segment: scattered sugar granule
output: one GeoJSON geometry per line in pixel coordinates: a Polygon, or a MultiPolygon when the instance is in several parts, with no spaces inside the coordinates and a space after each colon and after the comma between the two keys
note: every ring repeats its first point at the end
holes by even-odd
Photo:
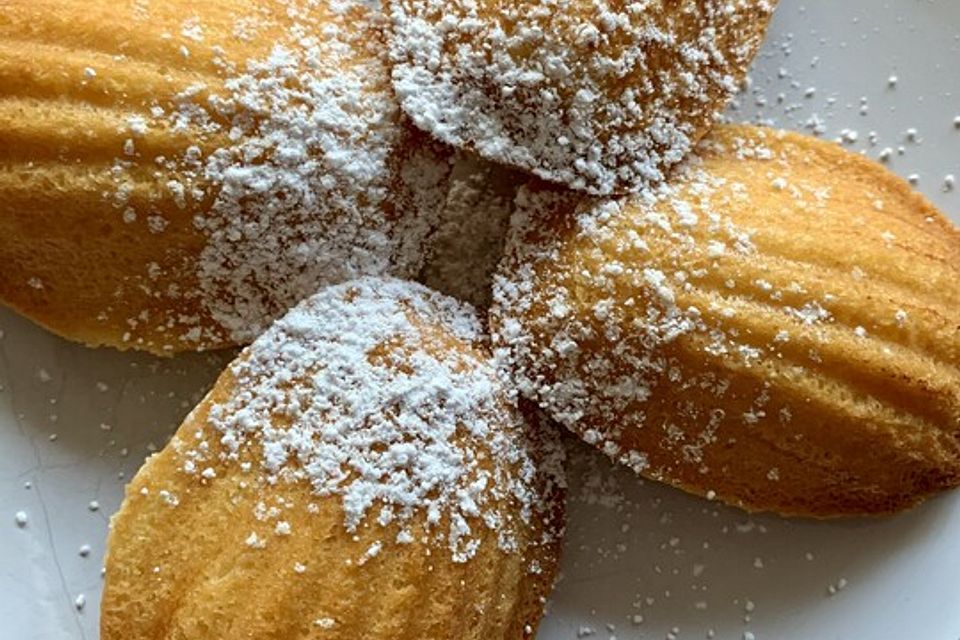
{"type": "Polygon", "coordinates": [[[845,578],[841,577],[836,583],[828,586],[827,591],[829,596],[835,595],[847,587],[848,582],[845,578]]]}
{"type": "Polygon", "coordinates": [[[142,136],[146,134],[148,130],[148,125],[146,119],[141,116],[130,116],[127,120],[128,129],[135,136],[142,136]]]}
{"type": "Polygon", "coordinates": [[[956,182],[956,177],[952,174],[948,174],[944,177],[942,189],[945,192],[950,192],[954,190],[956,182]]]}
{"type": "Polygon", "coordinates": [[[202,25],[198,19],[194,17],[184,21],[180,32],[182,36],[195,42],[202,42],[204,38],[202,25]]]}
{"type": "Polygon", "coordinates": [[[17,511],[14,517],[14,521],[19,528],[23,528],[27,526],[29,520],[28,515],[25,511],[17,511]]]}
{"type": "Polygon", "coordinates": [[[85,608],[86,602],[86,598],[84,594],[80,594],[76,596],[74,602],[74,606],[77,611],[81,611],[85,608]]]}
{"type": "Polygon", "coordinates": [[[256,532],[252,532],[245,540],[245,544],[249,547],[255,549],[262,549],[266,547],[266,542],[259,537],[256,532]]]}

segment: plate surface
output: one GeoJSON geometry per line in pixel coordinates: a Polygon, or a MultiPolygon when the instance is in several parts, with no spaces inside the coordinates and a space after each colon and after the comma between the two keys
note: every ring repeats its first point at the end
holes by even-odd
{"type": "MultiPolygon", "coordinates": [[[[907,514],[888,519],[817,523],[750,516],[635,479],[574,444],[575,466],[563,576],[538,637],[548,640],[575,638],[655,638],[957,640],[960,631],[960,494],[943,496],[907,514]]],[[[123,486],[149,452],[161,445],[218,374],[228,355],[196,355],[167,360],[85,348],[59,340],[5,309],[0,312],[0,637],[15,640],[93,640],[97,635],[101,564],[108,517],[120,504],[123,486]]],[[[889,147],[891,168],[904,176],[917,175],[917,187],[960,223],[960,189],[944,190],[945,175],[960,175],[960,22],[960,4],[952,0],[783,0],[748,87],[730,113],[733,119],[760,121],[844,140],[849,147],[876,157],[889,147]]]]}

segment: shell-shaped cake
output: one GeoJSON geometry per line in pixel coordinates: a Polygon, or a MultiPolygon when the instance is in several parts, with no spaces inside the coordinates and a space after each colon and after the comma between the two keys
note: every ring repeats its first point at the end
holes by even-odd
{"type": "Polygon", "coordinates": [[[59,334],[82,342],[168,353],[247,343],[298,301],[324,286],[366,275],[412,276],[420,269],[431,217],[445,198],[448,155],[405,122],[392,94],[379,17],[361,3],[326,0],[169,0],[164,2],[73,0],[9,0],[0,12],[0,263],[0,300],[59,334]]]}
{"type": "Polygon", "coordinates": [[[543,178],[597,194],[632,192],[662,178],[670,166],[676,165],[705,133],[735,93],[761,43],[776,0],[647,0],[640,2],[615,2],[607,0],[521,0],[507,3],[491,0],[387,0],[384,4],[391,23],[390,37],[394,86],[405,112],[425,131],[450,144],[472,150],[489,159],[532,172],[543,178]]]}
{"type": "Polygon", "coordinates": [[[511,367],[523,393],[537,400],[547,413],[611,456],[646,476],[748,509],[817,516],[892,513],[960,481],[960,233],[925,199],[879,165],[830,143],[790,133],[748,126],[720,126],[663,187],[624,199],[597,199],[534,184],[522,192],[495,288],[492,318],[495,344],[511,367]]]}
{"type": "Polygon", "coordinates": [[[563,517],[562,449],[555,430],[537,427],[535,413],[525,414],[501,382],[475,312],[469,307],[421,286],[397,280],[366,278],[322,290],[287,314],[239,356],[162,451],[150,459],[129,486],[124,504],[111,523],[101,621],[102,640],[237,639],[514,639],[533,636],[555,576],[563,517]]]}

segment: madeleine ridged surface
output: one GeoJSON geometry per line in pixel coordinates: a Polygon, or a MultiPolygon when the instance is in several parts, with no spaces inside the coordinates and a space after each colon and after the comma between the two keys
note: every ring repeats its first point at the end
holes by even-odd
{"type": "Polygon", "coordinates": [[[405,123],[392,95],[378,18],[362,4],[327,1],[255,0],[165,1],[9,0],[0,12],[0,263],[0,300],[58,333],[83,342],[166,353],[249,342],[290,307],[321,286],[364,275],[414,275],[421,266],[422,242],[432,226],[427,217],[444,198],[448,158],[405,123]]]}
{"type": "Polygon", "coordinates": [[[102,640],[365,639],[369,640],[514,639],[533,636],[554,579],[562,525],[562,450],[553,430],[536,428],[534,415],[528,421],[500,382],[474,310],[421,286],[394,280],[364,279],[320,291],[282,318],[232,364],[163,451],[150,459],[128,488],[125,503],[111,524],[101,622],[102,640]]]}
{"type": "Polygon", "coordinates": [[[523,191],[495,291],[492,319],[495,343],[510,363],[524,392],[582,437],[644,475],[748,509],[817,516],[892,512],[960,481],[960,233],[922,197],[881,166],[828,143],[790,133],[747,126],[722,126],[714,131],[664,188],[627,199],[599,200],[534,185],[523,191]]]}
{"type": "Polygon", "coordinates": [[[390,39],[394,86],[405,111],[420,128],[448,143],[473,150],[488,159],[530,171],[547,180],[598,194],[632,192],[662,178],[668,168],[678,163],[711,126],[734,93],[760,46],[776,0],[648,0],[628,3],[603,0],[523,0],[506,3],[490,0],[389,0],[384,3],[391,22],[390,39]]]}

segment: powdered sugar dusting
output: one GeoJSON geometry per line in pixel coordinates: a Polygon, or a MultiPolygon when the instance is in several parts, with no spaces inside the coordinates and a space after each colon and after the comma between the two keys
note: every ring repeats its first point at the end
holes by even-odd
{"type": "Polygon", "coordinates": [[[540,177],[597,193],[636,191],[649,182],[662,180],[665,170],[679,162],[706,130],[734,92],[759,44],[775,3],[764,0],[707,1],[671,3],[655,0],[625,3],[566,0],[535,0],[509,4],[455,0],[394,0],[386,4],[392,25],[391,51],[396,63],[393,73],[394,86],[405,111],[421,127],[448,143],[471,148],[485,157],[536,172],[540,177]]]}
{"type": "MultiPolygon", "coordinates": [[[[556,470],[560,449],[549,429],[530,428],[501,382],[484,345],[479,321],[471,308],[413,283],[369,278],[329,288],[303,302],[274,325],[231,366],[237,388],[228,401],[212,408],[210,418],[231,458],[255,442],[263,452],[258,472],[268,483],[309,481],[318,496],[339,496],[348,532],[363,526],[399,525],[398,544],[413,542],[410,528],[424,527],[434,542],[449,547],[454,559],[463,563],[475,554],[483,530],[495,531],[501,549],[513,551],[525,540],[521,531],[555,510],[557,478],[544,482],[544,469],[556,470]]],[[[206,454],[202,443],[178,442],[186,473],[197,473],[206,454]]],[[[550,530],[544,542],[551,541],[558,531],[550,530]]]]}
{"type": "Polygon", "coordinates": [[[264,57],[250,59],[232,54],[231,45],[212,44],[200,18],[187,19],[182,35],[191,42],[211,44],[224,85],[220,88],[199,83],[178,95],[173,105],[157,105],[150,121],[142,119],[130,130],[168,129],[198,131],[203,135],[178,158],[163,159],[163,165],[178,177],[166,186],[178,206],[198,209],[193,225],[207,239],[195,264],[198,290],[186,294],[199,296],[218,327],[191,326],[179,338],[202,346],[224,332],[230,342],[250,342],[284,311],[319,287],[365,275],[389,274],[408,277],[420,270],[425,240],[445,191],[444,181],[450,167],[446,154],[411,130],[402,118],[390,88],[377,16],[356,2],[276,0],[270,11],[256,10],[236,18],[238,29],[254,20],[260,29],[280,29],[281,34],[264,57]]]}

